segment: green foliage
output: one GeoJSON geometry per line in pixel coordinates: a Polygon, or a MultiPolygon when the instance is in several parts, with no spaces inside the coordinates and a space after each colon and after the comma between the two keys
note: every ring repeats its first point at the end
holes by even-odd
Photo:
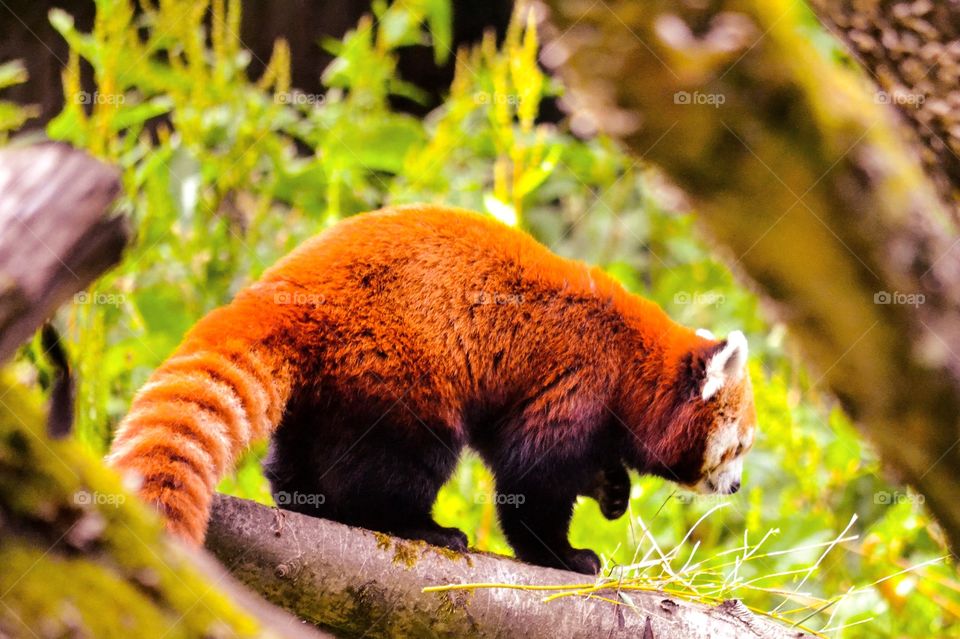
{"type": "MultiPolygon", "coordinates": [[[[19,129],[27,120],[37,115],[39,110],[35,107],[18,105],[14,103],[0,100],[0,143],[5,142],[9,132],[19,129]]],[[[21,61],[12,61],[0,64],[0,90],[26,82],[29,77],[21,61]]]]}
{"type": "MultiPolygon", "coordinates": [[[[602,265],[632,290],[660,302],[677,321],[723,333],[741,327],[750,337],[760,433],[748,461],[743,492],[720,500],[690,497],[657,478],[635,478],[630,514],[608,523],[589,499],[578,505],[572,532],[573,543],[598,549],[617,572],[658,583],[666,567],[705,565],[700,577],[683,590],[690,596],[738,596],[758,610],[775,610],[795,588],[806,596],[791,596],[778,612],[796,622],[825,606],[803,624],[814,629],[850,627],[827,633],[839,637],[947,636],[959,613],[960,590],[946,561],[900,572],[946,553],[918,497],[881,479],[879,465],[840,412],[832,409],[784,343],[784,329],[762,321],[756,298],[737,283],[695,234],[693,218],[663,176],[626,156],[608,139],[578,140],[566,128],[536,123],[540,101],[560,90],[536,65],[537,33],[520,9],[501,47],[490,37],[474,50],[457,52],[455,77],[445,103],[422,121],[390,109],[390,95],[421,99],[420,90],[396,75],[398,48],[432,42],[438,61],[450,52],[450,3],[444,0],[382,2],[340,41],[325,44],[337,57],[322,75],[327,91],[321,95],[300,94],[289,87],[289,49],[280,40],[261,79],[247,79],[249,55],[238,38],[240,0],[145,2],[138,18],[129,0],[100,0],[92,33],[78,33],[69,15],[54,10],[50,20],[71,46],[64,111],[49,125],[48,134],[84,147],[123,166],[127,205],[139,234],[123,263],[62,314],[80,379],[77,437],[101,453],[132,395],[196,320],[229,297],[295,244],[343,217],[386,204],[429,200],[481,210],[527,229],[558,253],[602,265]],[[80,59],[92,66],[98,90],[93,96],[80,91],[80,59]],[[679,548],[669,561],[647,562],[655,539],[658,549],[679,548]],[[859,518],[836,548],[826,544],[842,536],[855,513],[859,518]]],[[[491,477],[475,456],[468,456],[438,499],[435,516],[443,523],[464,528],[477,548],[510,552],[496,524],[491,477]]],[[[270,500],[258,467],[261,445],[221,487],[241,496],[270,500]]]]}

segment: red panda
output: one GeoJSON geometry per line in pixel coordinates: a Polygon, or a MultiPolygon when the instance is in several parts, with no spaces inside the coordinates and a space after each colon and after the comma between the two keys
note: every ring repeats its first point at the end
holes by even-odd
{"type": "Polygon", "coordinates": [[[739,489],[743,456],[752,445],[755,420],[744,336],[736,331],[722,342],[674,323],[656,304],[627,292],[603,271],[555,255],[524,233],[472,212],[433,206],[387,208],[349,218],[301,245],[228,303],[201,319],[137,394],[117,431],[108,460],[115,469],[139,478],[141,497],[161,510],[170,531],[195,545],[203,542],[214,487],[250,442],[272,436],[265,472],[278,503],[290,509],[464,551],[468,540],[461,531],[435,524],[430,512],[438,490],[450,476],[465,444],[476,450],[494,473],[502,529],[520,560],[592,574],[600,570],[597,554],[570,546],[566,535],[577,495],[594,496],[610,519],[624,514],[629,490],[627,467],[706,492],[733,493],[739,489]]]}

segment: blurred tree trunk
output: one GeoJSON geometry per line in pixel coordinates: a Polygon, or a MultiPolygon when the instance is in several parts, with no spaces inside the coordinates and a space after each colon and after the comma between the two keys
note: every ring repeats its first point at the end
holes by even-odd
{"type": "Polygon", "coordinates": [[[723,249],[733,270],[752,280],[791,329],[820,376],[877,447],[885,464],[921,491],[957,550],[960,546],[960,232],[953,193],[956,188],[957,100],[957,3],[816,1],[821,13],[857,46],[868,69],[891,91],[900,85],[924,93],[924,108],[904,119],[906,98],[884,98],[862,75],[828,60],[801,26],[812,18],[793,0],[647,1],[614,0],[600,3],[548,0],[544,61],[558,69],[571,90],[566,102],[580,131],[602,128],[622,138],[638,156],[660,166],[694,198],[704,229],[723,249]]]}
{"type": "Polygon", "coordinates": [[[960,192],[960,5],[955,2],[940,2],[933,0],[915,0],[896,2],[859,2],[828,0],[811,0],[825,27],[843,40],[855,58],[879,87],[877,101],[891,106],[900,113],[920,143],[919,150],[925,169],[940,191],[945,201],[952,202],[955,209],[960,192]]]}

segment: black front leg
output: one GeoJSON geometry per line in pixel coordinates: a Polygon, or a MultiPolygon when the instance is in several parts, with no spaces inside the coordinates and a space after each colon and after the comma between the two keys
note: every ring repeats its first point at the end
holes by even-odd
{"type": "Polygon", "coordinates": [[[579,494],[593,498],[598,502],[602,514],[609,520],[614,520],[622,516],[626,511],[629,502],[630,486],[630,479],[626,469],[620,462],[597,472],[588,488],[579,494]]]}
{"type": "Polygon", "coordinates": [[[577,491],[548,483],[541,483],[522,479],[514,481],[497,478],[497,498],[499,518],[504,532],[519,559],[531,563],[593,575],[599,573],[600,563],[597,554],[588,549],[573,549],[568,542],[568,530],[577,491]]]}

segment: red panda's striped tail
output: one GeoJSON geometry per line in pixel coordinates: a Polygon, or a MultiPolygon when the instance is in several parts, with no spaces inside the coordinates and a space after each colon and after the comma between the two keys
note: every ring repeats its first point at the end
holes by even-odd
{"type": "Polygon", "coordinates": [[[147,502],[155,505],[165,517],[168,529],[179,537],[198,545],[202,543],[206,530],[212,496],[221,477],[233,469],[237,457],[254,441],[268,436],[277,426],[289,395],[289,379],[275,355],[264,349],[221,348],[207,344],[202,347],[183,346],[155,372],[134,399],[128,414],[120,424],[107,462],[121,472],[139,479],[139,494],[147,502]]]}

